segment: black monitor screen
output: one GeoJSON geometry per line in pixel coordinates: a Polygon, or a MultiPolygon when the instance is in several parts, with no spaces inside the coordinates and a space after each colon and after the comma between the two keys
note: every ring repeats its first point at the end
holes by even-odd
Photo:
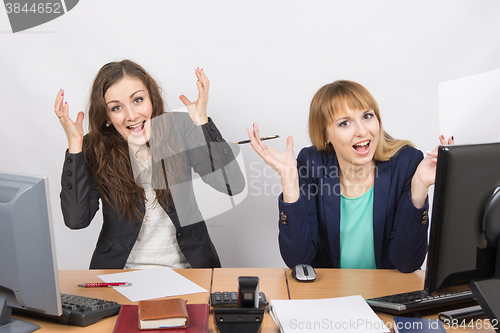
{"type": "Polygon", "coordinates": [[[439,150],[435,186],[427,268],[425,284],[425,288],[428,293],[433,293],[442,288],[465,284],[472,280],[492,277],[494,273],[496,252],[494,247],[486,244],[483,235],[483,218],[486,206],[500,183],[500,143],[474,145],[457,145],[441,146],[439,150]]]}

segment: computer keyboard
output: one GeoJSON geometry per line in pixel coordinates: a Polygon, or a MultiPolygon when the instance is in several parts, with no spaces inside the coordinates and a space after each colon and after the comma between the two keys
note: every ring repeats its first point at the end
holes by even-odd
{"type": "Polygon", "coordinates": [[[105,300],[89,297],[66,294],[61,294],[61,299],[63,315],[58,318],[60,323],[65,324],[70,324],[80,326],[88,326],[97,322],[103,318],[118,314],[121,305],[116,302],[105,300]]]}
{"type": "Polygon", "coordinates": [[[433,296],[428,294],[423,290],[391,295],[382,297],[367,299],[367,302],[374,310],[394,314],[401,314],[450,305],[457,303],[471,302],[474,300],[474,296],[470,290],[442,294],[433,296]]]}
{"type": "Polygon", "coordinates": [[[49,315],[41,313],[29,311],[24,309],[14,308],[13,310],[18,313],[37,316],[58,321],[61,324],[67,324],[79,326],[88,326],[93,324],[106,317],[116,315],[119,313],[121,305],[116,302],[95,298],[61,293],[62,316],[49,315]]]}

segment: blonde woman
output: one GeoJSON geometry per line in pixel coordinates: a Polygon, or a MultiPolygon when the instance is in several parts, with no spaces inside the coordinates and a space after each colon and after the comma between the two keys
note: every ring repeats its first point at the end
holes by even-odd
{"type": "MultiPolygon", "coordinates": [[[[279,242],[281,254],[289,268],[299,264],[309,264],[315,267],[344,268],[396,268],[403,272],[412,272],[422,266],[427,250],[428,211],[427,190],[435,182],[435,170],[437,159],[437,149],[426,157],[408,141],[394,139],[383,130],[379,109],[375,100],[365,87],[352,81],[336,81],[321,88],[315,95],[311,103],[309,117],[309,133],[313,146],[302,149],[295,160],[292,137],[287,138],[287,149],[282,153],[264,145],[259,138],[258,127],[254,124],[253,132],[248,130],[253,148],[270,166],[280,174],[283,191],[279,198],[280,219],[279,228],[279,242]]],[[[453,137],[447,141],[441,136],[441,144],[453,144],[453,137]]]]}

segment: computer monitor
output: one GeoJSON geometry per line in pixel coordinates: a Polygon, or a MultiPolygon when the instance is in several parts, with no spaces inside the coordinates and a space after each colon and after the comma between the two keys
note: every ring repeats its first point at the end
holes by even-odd
{"type": "MultiPolygon", "coordinates": [[[[478,300],[479,298],[473,286],[475,282],[487,279],[500,278],[500,201],[500,143],[443,146],[439,148],[430,235],[427,268],[425,283],[425,290],[431,294],[448,287],[471,283],[471,289],[478,300]]],[[[496,300],[500,299],[500,289],[493,295],[482,295],[496,300]]],[[[481,304],[486,313],[485,305],[481,304]]]]}
{"type": "Polygon", "coordinates": [[[486,144],[441,146],[439,150],[433,203],[425,288],[428,293],[433,293],[442,288],[465,284],[472,280],[494,277],[496,256],[496,245],[486,241],[483,226],[486,207],[500,183],[500,143],[486,144]]]}
{"type": "Polygon", "coordinates": [[[32,332],[41,327],[31,323],[11,317],[12,308],[17,308],[33,312],[58,316],[62,314],[57,265],[50,210],[47,178],[41,177],[4,173],[0,173],[0,332],[32,332]]]}

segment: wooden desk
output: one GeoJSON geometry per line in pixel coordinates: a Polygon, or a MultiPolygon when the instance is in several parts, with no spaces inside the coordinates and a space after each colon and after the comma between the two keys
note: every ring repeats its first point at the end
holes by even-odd
{"type": "MultiPolygon", "coordinates": [[[[238,276],[260,276],[259,290],[265,293],[268,301],[280,299],[310,299],[329,298],[353,295],[360,295],[365,298],[369,298],[422,289],[424,284],[425,271],[419,271],[409,274],[404,274],[394,270],[375,270],[317,269],[317,280],[312,283],[299,283],[291,277],[289,269],[277,268],[225,268],[221,269],[199,269],[175,270],[180,274],[209,291],[205,293],[192,294],[183,296],[190,303],[209,303],[209,292],[222,291],[236,291],[238,287],[238,276]]],[[[116,273],[124,270],[80,270],[76,271],[59,271],[61,292],[71,294],[95,297],[111,300],[124,304],[134,304],[112,288],[81,288],[76,285],[85,282],[99,282],[98,275],[116,273]]],[[[16,315],[14,316],[42,326],[38,332],[81,332],[112,333],[117,316],[106,318],[88,327],[81,327],[69,325],[61,325],[47,320],[24,316],[16,315]]],[[[280,332],[270,315],[266,312],[261,333],[280,332]]],[[[447,331],[474,332],[486,331],[495,332],[491,329],[486,330],[475,327],[466,329],[449,330],[447,331]]],[[[383,321],[393,323],[392,316],[384,313],[377,313],[383,321]]],[[[209,322],[209,332],[216,333],[212,316],[209,322]]],[[[437,318],[435,313],[428,318],[437,318]]]]}
{"type": "MultiPolygon", "coordinates": [[[[316,269],[317,278],[315,282],[309,283],[298,282],[291,277],[291,270],[287,269],[287,276],[290,299],[314,299],[340,297],[354,295],[360,295],[365,299],[393,294],[413,291],[423,289],[425,276],[425,271],[420,270],[413,273],[407,274],[401,273],[396,270],[366,270],[344,269],[316,269]]],[[[455,330],[450,329],[447,331],[472,332],[494,332],[494,330],[474,327],[465,329],[461,328],[455,330]]],[[[393,315],[377,312],[377,315],[386,323],[394,324],[393,315]]],[[[436,312],[427,316],[422,313],[425,318],[437,318],[436,312]]]]}
{"type": "MultiPolygon", "coordinates": [[[[102,282],[97,276],[99,275],[125,272],[125,270],[65,270],[59,271],[60,289],[62,293],[93,297],[115,301],[121,304],[137,304],[130,301],[112,288],[81,288],[76,285],[86,282],[102,282]]],[[[43,319],[31,316],[23,316],[15,314],[14,317],[18,318],[40,325],[41,329],[35,332],[79,332],[108,333],[112,333],[116,320],[116,316],[105,318],[94,324],[86,327],[81,327],[70,325],[62,325],[50,320],[43,319]]],[[[212,269],[183,269],[175,271],[207,290],[210,291],[212,276],[212,269]]],[[[209,303],[209,292],[180,296],[185,299],[190,303],[209,303]]]]}

